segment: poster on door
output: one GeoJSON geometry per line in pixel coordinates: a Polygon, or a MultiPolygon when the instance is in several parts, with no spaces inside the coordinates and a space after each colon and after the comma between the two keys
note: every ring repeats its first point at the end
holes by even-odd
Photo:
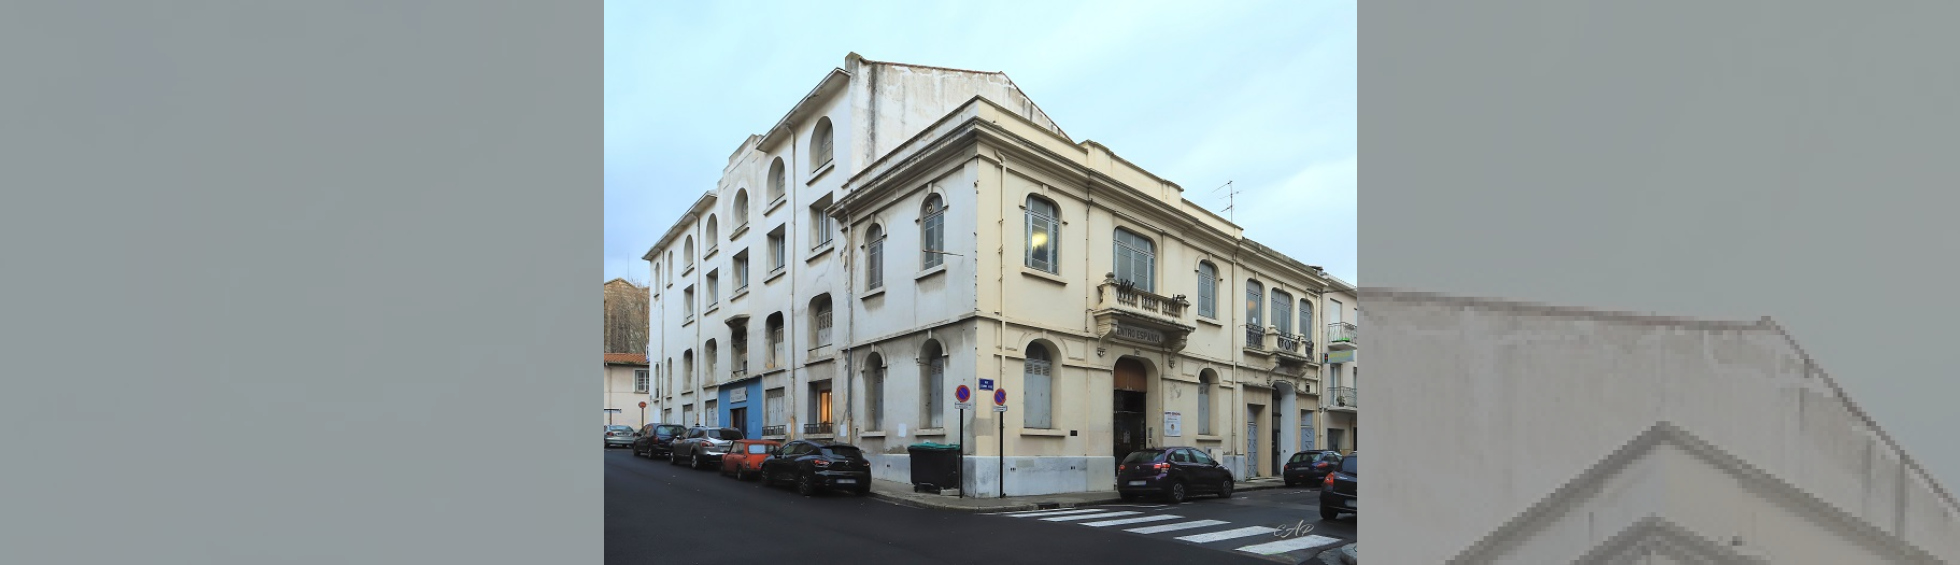
{"type": "Polygon", "coordinates": [[[1178,412],[1164,412],[1164,435],[1167,437],[1181,437],[1181,414],[1178,412]]]}

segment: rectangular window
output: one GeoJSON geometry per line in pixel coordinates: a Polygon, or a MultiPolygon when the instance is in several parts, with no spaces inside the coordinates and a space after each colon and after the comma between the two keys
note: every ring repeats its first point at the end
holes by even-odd
{"type": "Polygon", "coordinates": [[[1154,244],[1146,238],[1120,228],[1115,231],[1114,255],[1116,279],[1134,284],[1137,289],[1146,292],[1154,292],[1154,244]]]}
{"type": "Polygon", "coordinates": [[[1217,299],[1216,284],[1218,279],[1216,269],[1210,262],[1200,263],[1198,275],[1198,314],[1203,317],[1217,318],[1217,299]]]}
{"type": "Polygon", "coordinates": [[[634,370],[634,388],[636,393],[647,393],[649,390],[650,379],[648,370],[634,370]]]}
{"type": "Polygon", "coordinates": [[[867,429],[876,431],[883,429],[882,425],[884,408],[884,368],[873,366],[866,370],[865,386],[867,390],[866,406],[867,418],[867,429]]]}
{"type": "Polygon", "coordinates": [[[684,292],[684,316],[688,319],[692,319],[695,314],[694,297],[695,299],[695,291],[693,287],[689,285],[684,292]]]}
{"type": "Polygon", "coordinates": [[[736,293],[740,293],[749,286],[749,257],[748,250],[745,249],[734,256],[734,265],[733,267],[735,276],[734,287],[736,293]]]}
{"type": "Polygon", "coordinates": [[[777,388],[766,391],[765,400],[765,414],[766,420],[765,425],[770,426],[786,425],[786,415],[784,411],[784,389],[777,388]]]}
{"type": "Polygon", "coordinates": [[[821,347],[831,344],[832,316],[832,310],[827,299],[817,307],[813,322],[816,324],[814,346],[821,347]]]}
{"type": "Polygon", "coordinates": [[[1213,435],[1213,424],[1211,414],[1212,405],[1211,394],[1211,382],[1200,382],[1198,394],[1198,409],[1199,435],[1213,435]]]}
{"type": "Polygon", "coordinates": [[[882,287],[883,277],[883,254],[882,250],[883,238],[881,237],[869,243],[867,254],[867,289],[877,289],[882,287]]]}
{"type": "Polygon", "coordinates": [[[1059,274],[1057,243],[1058,230],[1057,211],[1055,207],[1044,200],[1030,196],[1027,201],[1026,224],[1026,267],[1052,273],[1059,274]]]}
{"type": "Polygon", "coordinates": [[[716,271],[711,271],[705,275],[704,283],[704,287],[706,298],[705,303],[711,307],[718,303],[718,270],[716,271]]]}
{"type": "Polygon", "coordinates": [[[925,428],[940,428],[944,426],[943,392],[945,364],[945,357],[934,355],[927,362],[928,377],[924,393],[925,397],[924,409],[926,413],[925,428]]]}
{"type": "Polygon", "coordinates": [[[786,250],[785,232],[783,228],[779,227],[768,236],[769,269],[772,273],[786,266],[785,248],[786,250]]]}
{"type": "Polygon", "coordinates": [[[928,199],[921,225],[921,236],[922,270],[932,268],[943,264],[944,238],[944,206],[936,195],[928,199]]]}
{"type": "Polygon", "coordinates": [[[768,335],[767,368],[772,369],[782,366],[784,358],[783,354],[784,330],[781,324],[777,323],[768,327],[768,335]]]}
{"type": "Polygon", "coordinates": [[[704,403],[704,413],[707,426],[718,426],[719,418],[716,400],[709,400],[704,403]]]}
{"type": "Polygon", "coordinates": [[[832,218],[824,212],[831,204],[832,198],[827,195],[811,206],[810,210],[811,240],[811,249],[818,249],[831,243],[834,230],[832,218]]]}

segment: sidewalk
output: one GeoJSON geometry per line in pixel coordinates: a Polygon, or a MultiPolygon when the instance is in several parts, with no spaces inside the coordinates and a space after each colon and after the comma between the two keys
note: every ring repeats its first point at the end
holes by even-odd
{"type": "MultiPolygon", "coordinates": [[[[969,512],[1002,512],[1028,510],[1070,508],[1076,506],[1121,501],[1116,491],[1103,491],[995,498],[963,498],[948,494],[915,493],[910,483],[873,479],[870,497],[900,505],[930,509],[969,512]]],[[[1238,492],[1285,487],[1283,482],[1277,478],[1261,478],[1236,482],[1234,491],[1238,492]]]]}

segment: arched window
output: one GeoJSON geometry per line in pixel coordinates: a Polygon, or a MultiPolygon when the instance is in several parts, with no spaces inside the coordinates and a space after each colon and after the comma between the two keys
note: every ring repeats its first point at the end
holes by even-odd
{"type": "Polygon", "coordinates": [[[717,382],[721,380],[721,376],[717,373],[718,357],[718,347],[715,339],[710,339],[705,342],[703,359],[705,368],[705,374],[709,382],[717,382]]]}
{"type": "Polygon", "coordinates": [[[784,196],[786,192],[786,172],[783,160],[779,157],[772,162],[769,173],[769,178],[767,187],[769,202],[773,203],[784,196]]]}
{"type": "Polygon", "coordinates": [[[661,262],[655,261],[653,271],[654,276],[653,285],[656,287],[660,286],[663,281],[663,271],[661,262]]]}
{"type": "MultiPolygon", "coordinates": [[[[671,381],[676,379],[674,371],[672,358],[668,358],[665,362],[665,373],[671,381]]],[[[685,387],[681,387],[684,392],[685,387]]]]}
{"type": "Polygon", "coordinates": [[[1247,347],[1259,348],[1263,342],[1264,324],[1261,316],[1262,310],[1262,285],[1254,280],[1248,280],[1246,288],[1247,326],[1247,347]]]}
{"type": "Polygon", "coordinates": [[[920,388],[923,404],[922,428],[942,428],[944,424],[944,380],[945,360],[942,348],[936,340],[928,340],[920,354],[921,375],[922,381],[920,388]]]}
{"type": "Polygon", "coordinates": [[[1216,373],[1210,369],[1206,369],[1200,372],[1200,380],[1198,392],[1198,418],[1200,435],[1214,435],[1214,425],[1212,413],[1212,399],[1211,392],[1217,381],[1216,373]]]}
{"type": "Polygon", "coordinates": [[[883,280],[883,254],[884,232],[880,226],[874,224],[866,231],[866,253],[865,274],[867,290],[882,288],[883,280]]]}
{"type": "Polygon", "coordinates": [[[1031,195],[1026,199],[1026,266],[1038,270],[1059,274],[1058,252],[1059,220],[1058,208],[1050,201],[1031,195]]]}
{"type": "Polygon", "coordinates": [[[1271,292],[1271,309],[1270,316],[1279,334],[1288,335],[1293,333],[1292,320],[1292,310],[1293,298],[1287,293],[1275,287],[1271,292]]]}
{"type": "Polygon", "coordinates": [[[1137,289],[1147,292],[1154,292],[1154,243],[1149,239],[1123,228],[1117,228],[1115,232],[1114,272],[1117,280],[1132,283],[1137,289]]]}
{"type": "Polygon", "coordinates": [[[810,145],[810,153],[811,171],[815,172],[833,161],[833,151],[834,141],[831,121],[826,117],[819,119],[813,129],[810,145]]]}
{"type": "Polygon", "coordinates": [[[1310,300],[1306,298],[1302,298],[1299,302],[1299,326],[1303,339],[1312,340],[1314,324],[1313,310],[1310,300]]]}
{"type": "Polygon", "coordinates": [[[784,318],[781,312],[771,313],[765,324],[766,333],[765,337],[767,349],[765,353],[765,369],[773,369],[784,366],[788,361],[784,352],[785,332],[784,325],[784,318]]]}
{"type": "Polygon", "coordinates": [[[1027,348],[1024,364],[1024,381],[1022,385],[1024,389],[1024,427],[1046,429],[1052,428],[1053,376],[1054,372],[1052,358],[1047,348],[1039,343],[1030,343],[1027,348]]]}
{"type": "MultiPolygon", "coordinates": [[[[666,264],[671,265],[677,265],[675,258],[675,252],[670,249],[667,254],[666,260],[666,264]]],[[[671,285],[674,275],[674,271],[678,268],[670,268],[667,272],[666,284],[671,285]]]]}
{"type": "Polygon", "coordinates": [[[748,196],[745,189],[738,189],[733,202],[733,209],[731,212],[735,221],[737,230],[749,223],[749,210],[750,204],[748,196]]]}
{"type": "Polygon", "coordinates": [[[867,358],[865,372],[866,402],[866,429],[874,431],[883,430],[885,398],[885,368],[881,355],[872,352],[867,358]]]}
{"type": "Polygon", "coordinates": [[[694,357],[691,349],[685,351],[683,355],[683,378],[685,387],[690,388],[694,387],[694,357]]]}
{"type": "Polygon", "coordinates": [[[684,253],[687,266],[692,267],[695,263],[695,243],[693,237],[690,235],[686,237],[684,247],[684,253]]]}
{"type": "Polygon", "coordinates": [[[814,297],[809,307],[810,317],[811,343],[813,347],[819,347],[831,345],[832,313],[832,299],[828,293],[814,297]]]}
{"type": "Polygon", "coordinates": [[[717,221],[714,215],[710,215],[707,220],[706,225],[706,232],[708,249],[712,250],[717,247],[717,235],[718,231],[717,221]]]}
{"type": "Polygon", "coordinates": [[[942,198],[935,193],[927,197],[921,212],[921,233],[922,269],[928,269],[943,264],[944,256],[944,214],[945,208],[942,198]]]}
{"type": "Polygon", "coordinates": [[[1218,279],[1216,267],[1208,261],[1202,261],[1198,268],[1198,316],[1213,318],[1217,317],[1217,284],[1218,279]]]}

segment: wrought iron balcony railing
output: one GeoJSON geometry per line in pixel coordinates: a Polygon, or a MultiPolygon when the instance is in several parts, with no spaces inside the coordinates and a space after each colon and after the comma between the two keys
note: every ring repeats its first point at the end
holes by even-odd
{"type": "Polygon", "coordinates": [[[1246,349],[1263,350],[1265,333],[1264,328],[1249,324],[1246,328],[1246,349]]]}
{"type": "Polygon", "coordinates": [[[774,425],[772,426],[764,426],[762,429],[762,436],[782,436],[786,435],[786,425],[774,425]]]}
{"type": "Polygon", "coordinates": [[[1335,407],[1358,408],[1355,387],[1330,387],[1330,405],[1335,407]]]}
{"type": "Polygon", "coordinates": [[[1328,343],[1351,343],[1356,342],[1358,335],[1358,329],[1355,324],[1342,322],[1328,323],[1327,334],[1328,343]]]}
{"type": "Polygon", "coordinates": [[[803,424],[803,434],[829,434],[833,433],[833,424],[828,422],[823,422],[819,423],[803,424]]]}

